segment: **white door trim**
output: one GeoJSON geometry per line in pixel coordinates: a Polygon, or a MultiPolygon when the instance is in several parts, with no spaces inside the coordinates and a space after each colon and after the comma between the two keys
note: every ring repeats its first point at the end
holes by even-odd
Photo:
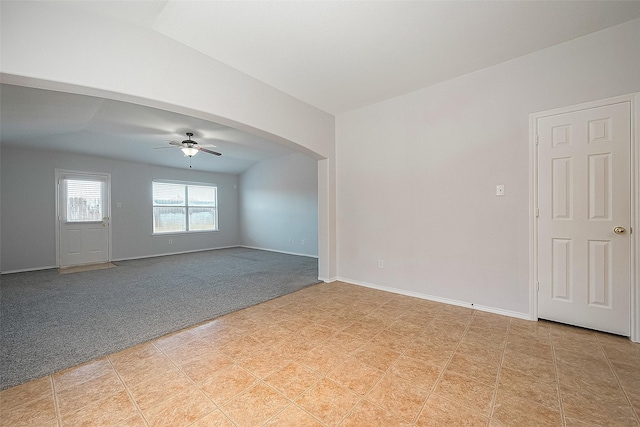
{"type": "Polygon", "coordinates": [[[59,199],[60,188],[59,183],[62,176],[74,174],[97,176],[105,179],[107,190],[107,196],[109,200],[106,214],[109,218],[108,237],[108,262],[112,262],[112,243],[111,198],[111,173],[102,173],[73,170],[61,169],[55,168],[55,179],[54,183],[55,189],[55,225],[56,267],[60,269],[60,218],[61,216],[59,199]]]}
{"type": "Polygon", "coordinates": [[[538,244],[537,239],[538,233],[536,220],[538,208],[537,200],[538,188],[538,163],[536,147],[536,132],[538,119],[543,117],[610,105],[629,101],[631,108],[631,157],[630,161],[631,173],[631,227],[633,231],[631,242],[631,249],[630,276],[631,280],[630,299],[630,339],[635,342],[640,342],[640,277],[638,273],[640,269],[640,221],[638,217],[640,213],[640,92],[625,95],[529,114],[529,166],[530,170],[529,179],[530,208],[529,221],[530,243],[529,247],[530,261],[530,297],[529,311],[531,320],[538,321],[538,274],[538,244]]]}

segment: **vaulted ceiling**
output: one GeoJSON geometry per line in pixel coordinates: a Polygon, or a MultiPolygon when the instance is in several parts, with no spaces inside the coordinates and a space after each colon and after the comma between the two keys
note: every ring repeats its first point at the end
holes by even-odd
{"type": "MultiPolygon", "coordinates": [[[[337,115],[500,63],[640,17],[640,2],[636,1],[233,1],[226,2],[210,1],[155,0],[151,1],[87,1],[57,2],[56,7],[70,8],[148,28],[162,34],[331,114],[337,115]]],[[[174,158],[165,157],[169,150],[153,150],[170,139],[182,139],[182,131],[192,130],[206,143],[215,144],[223,156],[202,169],[240,173],[256,161],[293,152],[279,145],[218,124],[119,102],[22,88],[2,86],[2,143],[38,145],[45,139],[63,149],[92,151],[96,154],[114,156],[132,146],[126,143],[132,139],[147,141],[126,157],[180,167],[174,158]],[[54,108],[62,102],[69,108],[54,108]]]]}
{"type": "Polygon", "coordinates": [[[220,124],[154,108],[124,102],[74,94],[2,84],[0,88],[0,137],[3,145],[34,149],[64,151],[179,168],[189,168],[191,163],[194,169],[225,173],[241,173],[257,162],[280,156],[295,153],[291,149],[272,141],[220,124]],[[222,158],[200,152],[189,161],[170,141],[180,142],[187,139],[186,132],[194,133],[193,139],[204,148],[223,153],[222,158]]]}

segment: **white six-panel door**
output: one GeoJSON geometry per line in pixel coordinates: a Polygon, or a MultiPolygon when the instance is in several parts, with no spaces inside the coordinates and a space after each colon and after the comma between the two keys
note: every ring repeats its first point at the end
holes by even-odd
{"type": "Polygon", "coordinates": [[[616,104],[539,118],[536,125],[538,158],[538,318],[545,319],[628,336],[630,332],[630,224],[631,110],[629,101],[616,104]]]}

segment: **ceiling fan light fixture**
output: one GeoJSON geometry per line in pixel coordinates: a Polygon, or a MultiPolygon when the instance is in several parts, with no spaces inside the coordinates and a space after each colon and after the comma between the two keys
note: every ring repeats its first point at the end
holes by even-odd
{"type": "Polygon", "coordinates": [[[184,156],[192,157],[196,155],[199,151],[197,148],[191,147],[184,147],[180,150],[186,155],[184,156]]]}

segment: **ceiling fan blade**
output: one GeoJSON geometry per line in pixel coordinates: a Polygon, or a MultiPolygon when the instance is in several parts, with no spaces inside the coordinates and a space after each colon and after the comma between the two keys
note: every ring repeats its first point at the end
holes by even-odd
{"type": "Polygon", "coordinates": [[[172,148],[174,147],[163,146],[161,147],[153,147],[153,149],[163,149],[172,148]]]}
{"type": "Polygon", "coordinates": [[[169,141],[169,144],[174,146],[181,147],[184,145],[180,142],[176,141],[169,141]]]}
{"type": "Polygon", "coordinates": [[[200,147],[198,147],[198,150],[201,151],[218,156],[219,156],[223,155],[221,153],[210,150],[200,147]]]}

